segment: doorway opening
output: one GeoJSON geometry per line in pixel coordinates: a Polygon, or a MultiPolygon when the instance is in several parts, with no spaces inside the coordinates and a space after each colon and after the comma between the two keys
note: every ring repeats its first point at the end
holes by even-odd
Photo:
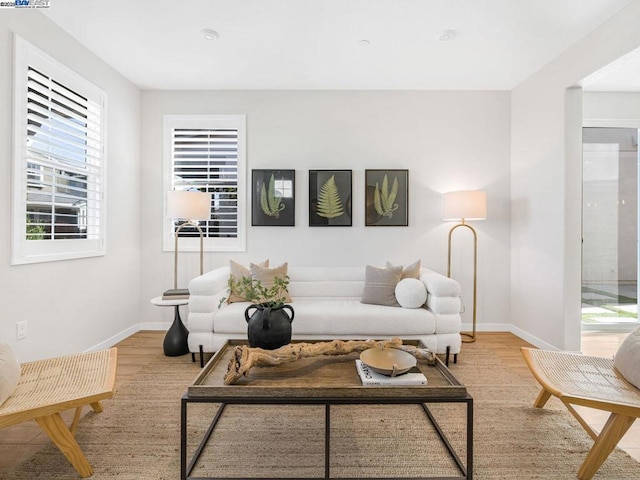
{"type": "Polygon", "coordinates": [[[583,132],[582,275],[582,307],[581,314],[583,330],[609,330],[628,331],[638,325],[638,204],[639,173],[638,168],[638,129],[626,128],[584,127],[583,132]]]}

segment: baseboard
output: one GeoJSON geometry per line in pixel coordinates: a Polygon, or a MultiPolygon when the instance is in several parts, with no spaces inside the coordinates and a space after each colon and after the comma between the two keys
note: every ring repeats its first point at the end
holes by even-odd
{"type": "Polygon", "coordinates": [[[555,351],[560,350],[553,345],[546,342],[532,335],[517,327],[510,325],[510,331],[515,335],[541,349],[555,351]]]}
{"type": "Polygon", "coordinates": [[[165,331],[169,329],[170,324],[162,322],[143,322],[131,326],[94,346],[87,349],[86,351],[95,351],[109,348],[121,341],[142,330],[159,331],[165,331]]]}
{"type": "MultiPolygon", "coordinates": [[[[481,332],[509,332],[541,349],[557,351],[558,348],[544,341],[513,325],[509,324],[487,323],[477,324],[476,331],[481,332]]],[[[462,324],[462,332],[468,332],[472,330],[472,324],[462,324]]]]}
{"type": "MultiPolygon", "coordinates": [[[[144,322],[131,326],[102,342],[86,350],[93,351],[108,348],[127,338],[137,332],[142,330],[155,331],[165,331],[169,329],[170,324],[162,322],[144,322]]],[[[482,324],[477,324],[476,330],[479,332],[509,332],[530,343],[539,348],[547,350],[558,350],[556,347],[510,324],[484,323],[482,324]]],[[[462,324],[462,332],[468,332],[472,330],[471,324],[462,324]]]]}
{"type": "MultiPolygon", "coordinates": [[[[485,323],[481,324],[478,323],[476,326],[476,331],[481,332],[510,332],[512,326],[508,324],[489,323],[485,323]]],[[[472,331],[472,325],[464,323],[461,326],[461,331],[466,332],[472,331]]]]}

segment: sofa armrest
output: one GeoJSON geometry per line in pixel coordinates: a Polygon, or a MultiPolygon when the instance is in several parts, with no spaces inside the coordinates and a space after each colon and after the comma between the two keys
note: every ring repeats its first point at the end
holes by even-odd
{"type": "MultiPolygon", "coordinates": [[[[209,336],[214,330],[214,318],[216,313],[219,309],[221,299],[227,295],[228,280],[230,273],[229,267],[221,267],[194,278],[189,283],[189,310],[186,323],[190,334],[199,333],[203,333],[209,336]]],[[[189,341],[190,349],[192,348],[191,341],[189,341]]]]}
{"type": "Polygon", "coordinates": [[[458,282],[439,273],[422,267],[419,279],[424,283],[427,289],[427,307],[437,314],[458,314],[461,310],[461,287],[458,282]]]}
{"type": "Polygon", "coordinates": [[[190,295],[195,296],[211,296],[221,292],[225,292],[228,285],[228,281],[230,274],[230,270],[228,266],[217,268],[200,276],[194,278],[190,281],[188,286],[190,295]]]}
{"type": "Polygon", "coordinates": [[[420,279],[425,285],[429,294],[442,297],[459,297],[461,294],[461,285],[456,281],[439,273],[425,268],[421,268],[420,279]]]}

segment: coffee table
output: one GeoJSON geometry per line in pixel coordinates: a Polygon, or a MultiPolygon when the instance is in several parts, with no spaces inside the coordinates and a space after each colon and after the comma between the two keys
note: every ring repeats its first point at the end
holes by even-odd
{"type": "MultiPolygon", "coordinates": [[[[192,477],[191,473],[216,426],[227,404],[253,405],[258,404],[281,405],[325,405],[324,477],[309,477],[331,479],[330,448],[331,405],[385,404],[417,404],[421,406],[459,470],[460,476],[447,478],[463,478],[469,480],[473,479],[473,400],[465,388],[438,358],[434,366],[418,360],[418,366],[428,379],[428,386],[362,386],[353,361],[360,355],[356,353],[337,357],[329,356],[307,358],[277,366],[252,368],[247,377],[232,385],[225,385],[223,381],[234,347],[247,344],[247,340],[229,340],[209,361],[187,390],[181,401],[181,480],[221,478],[225,477],[192,477]],[[426,403],[466,403],[466,462],[462,461],[428,407],[426,403]],[[187,464],[187,432],[188,406],[192,403],[220,403],[219,408],[191,459],[187,464]]],[[[420,341],[406,340],[402,343],[424,348],[420,341]]],[[[436,476],[422,478],[439,479],[444,477],[436,476]]]]}

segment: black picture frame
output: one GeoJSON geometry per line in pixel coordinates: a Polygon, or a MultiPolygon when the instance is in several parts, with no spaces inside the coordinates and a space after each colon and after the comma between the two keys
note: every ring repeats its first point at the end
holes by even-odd
{"type": "Polygon", "coordinates": [[[409,171],[405,169],[390,170],[384,169],[365,170],[365,226],[408,226],[409,171]]]}
{"type": "Polygon", "coordinates": [[[328,227],[352,227],[352,170],[309,170],[309,227],[316,227],[321,226],[328,227]]]}
{"type": "Polygon", "coordinates": [[[252,226],[295,226],[295,170],[252,169],[252,226]]]}

